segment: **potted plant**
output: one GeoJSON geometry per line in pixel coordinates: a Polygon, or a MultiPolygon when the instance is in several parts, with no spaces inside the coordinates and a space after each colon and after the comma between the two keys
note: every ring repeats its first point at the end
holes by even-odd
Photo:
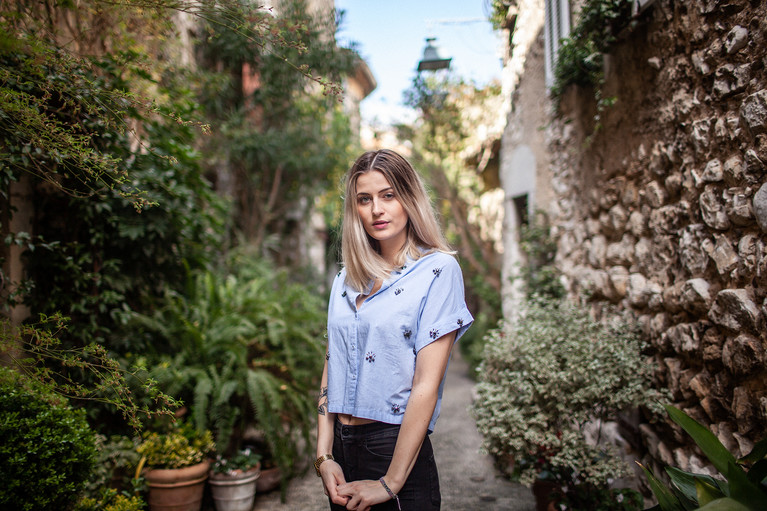
{"type": "Polygon", "coordinates": [[[257,487],[257,480],[260,474],[261,461],[261,455],[250,448],[244,448],[236,452],[233,456],[227,457],[218,455],[215,460],[210,471],[209,481],[212,496],[217,511],[248,511],[252,509],[257,487]]]}
{"type": "MultiPolygon", "coordinates": [[[[477,395],[473,409],[485,448],[496,457],[514,459],[513,477],[528,485],[536,483],[536,492],[544,480],[550,482],[540,495],[558,500],[558,509],[598,509],[608,501],[612,509],[640,509],[641,500],[635,491],[611,489],[609,482],[630,474],[630,466],[618,457],[616,447],[604,441],[603,428],[608,421],[615,421],[621,412],[639,406],[656,411],[659,393],[651,388],[651,369],[642,358],[638,332],[626,318],[614,317],[609,321],[596,321],[578,305],[535,295],[524,304],[516,321],[489,333],[479,372],[477,395]],[[599,441],[587,441],[586,432],[599,441]]],[[[547,504],[542,502],[540,509],[546,509],[547,504]]]]}
{"type": "Polygon", "coordinates": [[[164,433],[149,432],[136,449],[142,456],[136,472],[137,478],[144,467],[143,474],[149,488],[148,504],[152,511],[199,511],[201,506],[204,486],[207,479],[211,462],[206,458],[215,448],[211,431],[200,432],[189,423],[184,423],[164,433]]]}

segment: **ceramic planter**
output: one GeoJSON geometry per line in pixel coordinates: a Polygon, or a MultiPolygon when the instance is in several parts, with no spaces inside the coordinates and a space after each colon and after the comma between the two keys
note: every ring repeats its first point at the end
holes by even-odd
{"type": "Polygon", "coordinates": [[[535,497],[536,503],[536,511],[553,511],[556,509],[555,504],[560,489],[558,484],[552,481],[538,479],[533,482],[532,491],[535,497]]]}
{"type": "Polygon", "coordinates": [[[250,511],[252,510],[257,489],[257,481],[260,475],[260,465],[245,472],[241,472],[234,474],[221,474],[211,473],[209,481],[212,497],[217,511],[250,511]]]}
{"type": "Polygon", "coordinates": [[[187,467],[172,469],[147,469],[144,474],[149,488],[149,497],[148,502],[150,511],[200,511],[205,481],[207,480],[210,464],[207,460],[198,464],[187,467]]]}
{"type": "Polygon", "coordinates": [[[274,490],[279,486],[282,478],[280,467],[273,467],[273,468],[262,470],[260,476],[257,481],[257,491],[260,493],[266,493],[274,490]]]}

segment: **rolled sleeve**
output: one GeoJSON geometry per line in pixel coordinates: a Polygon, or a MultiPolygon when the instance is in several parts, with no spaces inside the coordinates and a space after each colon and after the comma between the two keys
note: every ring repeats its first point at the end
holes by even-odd
{"type": "Polygon", "coordinates": [[[453,257],[446,254],[441,254],[433,263],[432,272],[434,276],[428,292],[424,298],[419,319],[418,334],[415,345],[417,351],[445,335],[456,330],[456,341],[464,334],[474,320],[466,305],[463,277],[459,264],[453,257]]]}

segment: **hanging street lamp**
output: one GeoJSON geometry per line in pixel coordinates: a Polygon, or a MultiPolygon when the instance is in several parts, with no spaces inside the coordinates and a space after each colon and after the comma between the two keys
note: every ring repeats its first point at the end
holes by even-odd
{"type": "Polygon", "coordinates": [[[442,56],[438,47],[432,43],[437,39],[433,37],[426,38],[426,46],[423,51],[423,58],[419,62],[417,70],[420,72],[425,70],[432,71],[449,68],[452,58],[446,58],[442,56]]]}

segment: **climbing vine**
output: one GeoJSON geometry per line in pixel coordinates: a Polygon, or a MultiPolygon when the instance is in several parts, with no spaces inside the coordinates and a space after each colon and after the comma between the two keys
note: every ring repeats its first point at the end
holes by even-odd
{"type": "Polygon", "coordinates": [[[616,42],[618,34],[632,24],[630,0],[587,0],[581,10],[577,21],[569,37],[562,40],[555,67],[555,80],[551,90],[555,104],[560,99],[566,87],[573,84],[593,87],[599,108],[606,107],[611,100],[602,96],[601,90],[604,79],[604,69],[603,54],[616,42]]]}

